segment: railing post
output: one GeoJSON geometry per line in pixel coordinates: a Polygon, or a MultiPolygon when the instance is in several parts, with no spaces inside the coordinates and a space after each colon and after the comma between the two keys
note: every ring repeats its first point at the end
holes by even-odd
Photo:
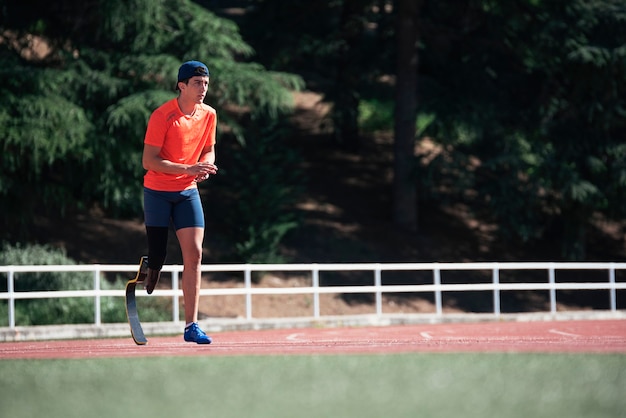
{"type": "Polygon", "coordinates": [[[552,314],[556,314],[556,288],[555,269],[553,263],[550,263],[549,273],[550,293],[550,309],[552,314]]]}
{"type": "Polygon", "coordinates": [[[320,318],[319,288],[319,269],[315,267],[312,270],[312,286],[314,289],[313,298],[314,318],[320,318]]]}
{"type": "Polygon", "coordinates": [[[179,286],[179,276],[177,270],[173,270],[171,274],[172,288],[174,294],[172,297],[172,318],[175,323],[180,321],[180,315],[179,298],[178,294],[179,286]]]}
{"type": "Polygon", "coordinates": [[[609,282],[611,286],[610,291],[610,301],[611,311],[615,312],[617,309],[616,297],[615,276],[615,268],[614,263],[610,263],[609,272],[609,282]]]}
{"type": "Polygon", "coordinates": [[[500,299],[499,276],[499,270],[498,263],[496,263],[492,271],[492,276],[494,287],[493,299],[494,307],[494,313],[496,317],[499,317],[501,313],[500,299]]]}
{"type": "Polygon", "coordinates": [[[94,271],[94,288],[95,292],[94,305],[94,322],[96,326],[101,326],[101,297],[100,292],[101,288],[100,277],[100,270],[96,264],[94,271]]]}
{"type": "Polygon", "coordinates": [[[249,265],[246,265],[244,272],[244,276],[245,288],[247,289],[246,296],[246,319],[248,320],[252,319],[252,297],[251,290],[252,286],[251,273],[251,269],[249,265]]]}
{"type": "Polygon", "coordinates": [[[14,329],[16,325],[15,322],[15,305],[14,282],[14,271],[10,270],[8,273],[7,279],[8,301],[9,324],[9,328],[14,329]]]}
{"type": "Polygon", "coordinates": [[[381,269],[379,264],[377,262],[377,266],[375,270],[375,286],[377,290],[376,293],[376,313],[379,318],[383,315],[382,308],[382,288],[381,269]]]}
{"type": "Polygon", "coordinates": [[[435,293],[436,314],[441,317],[443,313],[442,305],[441,282],[440,268],[436,268],[433,270],[434,276],[434,283],[436,288],[435,293]]]}

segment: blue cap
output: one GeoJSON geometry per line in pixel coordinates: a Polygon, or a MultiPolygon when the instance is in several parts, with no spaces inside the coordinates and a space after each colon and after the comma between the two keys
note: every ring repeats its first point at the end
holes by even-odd
{"type": "Polygon", "coordinates": [[[180,66],[178,73],[178,82],[183,81],[195,76],[209,76],[209,71],[206,65],[201,62],[197,61],[187,61],[180,66]]]}

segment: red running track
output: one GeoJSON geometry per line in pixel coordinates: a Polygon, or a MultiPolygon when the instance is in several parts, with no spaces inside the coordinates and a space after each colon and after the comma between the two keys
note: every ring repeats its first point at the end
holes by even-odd
{"type": "Polygon", "coordinates": [[[212,335],[214,342],[210,345],[198,345],[183,342],[182,335],[173,337],[152,337],[146,346],[136,346],[131,338],[109,339],[21,342],[0,343],[0,359],[104,358],[111,357],[247,355],[370,354],[426,352],[491,352],[626,353],[626,320],[581,320],[575,321],[506,322],[459,323],[340,328],[315,328],[220,332],[212,335]]]}

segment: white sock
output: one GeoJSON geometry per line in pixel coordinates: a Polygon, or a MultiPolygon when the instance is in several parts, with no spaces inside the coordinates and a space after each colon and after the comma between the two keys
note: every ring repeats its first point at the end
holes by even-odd
{"type": "Polygon", "coordinates": [[[185,327],[186,328],[187,328],[194,324],[194,322],[190,322],[186,324],[185,327]]]}

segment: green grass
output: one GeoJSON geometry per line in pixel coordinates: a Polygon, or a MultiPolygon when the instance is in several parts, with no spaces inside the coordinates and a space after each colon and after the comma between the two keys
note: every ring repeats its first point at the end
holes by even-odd
{"type": "Polygon", "coordinates": [[[533,417],[626,417],[626,355],[488,354],[396,354],[386,355],[179,357],[116,359],[0,361],[0,408],[3,417],[178,417],[273,417],[447,417],[533,417]]]}

